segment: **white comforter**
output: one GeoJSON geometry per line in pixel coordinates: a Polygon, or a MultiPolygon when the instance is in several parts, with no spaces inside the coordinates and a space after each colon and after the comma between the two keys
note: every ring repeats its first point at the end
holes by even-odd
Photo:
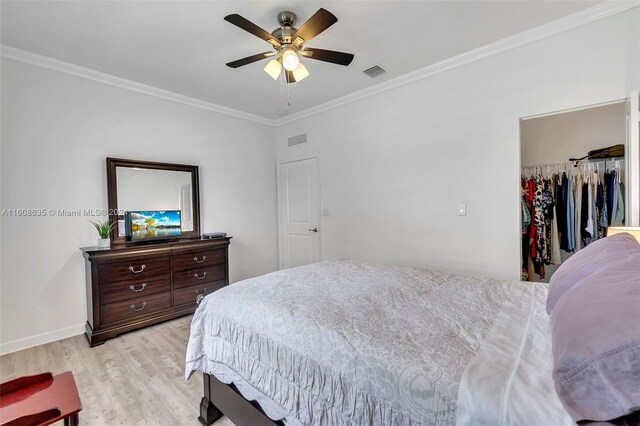
{"type": "Polygon", "coordinates": [[[187,353],[186,376],[197,370],[213,374],[224,382],[234,382],[247,398],[258,400],[272,418],[284,418],[287,423],[310,425],[502,425],[553,425],[572,424],[555,396],[551,376],[551,358],[547,316],[544,309],[547,287],[520,282],[469,277],[410,268],[390,267],[353,261],[336,261],[285,270],[234,284],[207,297],[194,314],[187,353]]]}

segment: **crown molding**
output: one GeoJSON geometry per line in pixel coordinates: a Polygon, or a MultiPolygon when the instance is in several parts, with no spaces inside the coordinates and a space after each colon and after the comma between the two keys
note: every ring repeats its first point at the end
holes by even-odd
{"type": "Polygon", "coordinates": [[[640,6],[639,1],[607,1],[588,8],[584,10],[533,28],[439,62],[366,88],[322,104],[276,120],[275,124],[279,126],[305,118],[405,85],[487,57],[531,43],[626,11],[640,6]]]}
{"type": "Polygon", "coordinates": [[[111,75],[55,59],[5,45],[0,45],[0,57],[70,75],[132,91],[156,97],[162,99],[210,111],[271,126],[276,125],[274,120],[190,97],[111,75]]]}
{"type": "Polygon", "coordinates": [[[159,98],[210,111],[275,127],[305,118],[420,80],[475,61],[543,39],[640,6],[639,1],[607,1],[581,11],[450,58],[417,70],[377,84],[311,108],[275,120],[215,104],[104,73],[5,45],[0,45],[0,53],[1,57],[106,84],[159,98]]]}

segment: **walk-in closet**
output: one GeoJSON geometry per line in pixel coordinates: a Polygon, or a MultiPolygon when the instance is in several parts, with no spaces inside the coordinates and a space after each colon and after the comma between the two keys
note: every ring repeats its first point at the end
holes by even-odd
{"type": "Polygon", "coordinates": [[[558,266],[579,250],[605,236],[607,227],[626,225],[627,177],[627,160],[625,156],[627,133],[627,117],[624,100],[596,106],[525,118],[520,121],[521,145],[520,200],[521,224],[520,228],[522,280],[548,282],[558,266]]]}

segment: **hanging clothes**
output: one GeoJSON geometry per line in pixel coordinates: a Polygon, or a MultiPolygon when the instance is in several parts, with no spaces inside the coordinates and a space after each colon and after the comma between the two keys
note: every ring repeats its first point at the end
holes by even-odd
{"type": "Polygon", "coordinates": [[[582,185],[581,213],[580,226],[580,233],[583,246],[587,246],[590,241],[591,235],[588,231],[588,218],[590,217],[589,208],[589,183],[585,180],[582,185]]]}
{"type": "Polygon", "coordinates": [[[575,178],[574,193],[574,201],[575,205],[574,216],[574,237],[575,245],[574,250],[579,250],[583,247],[582,242],[581,223],[582,211],[582,192],[583,184],[581,175],[579,175],[575,178]]]}
{"type": "Polygon", "coordinates": [[[534,178],[530,178],[528,182],[528,188],[527,203],[530,209],[532,220],[531,224],[529,228],[529,250],[531,259],[535,259],[537,255],[537,226],[535,222],[535,214],[536,212],[534,200],[535,200],[536,183],[534,178]]]}
{"type": "Polygon", "coordinates": [[[608,226],[610,226],[612,217],[615,193],[615,185],[616,171],[612,170],[611,172],[605,172],[606,188],[608,196],[607,210],[608,216],[608,226]]]}
{"type": "Polygon", "coordinates": [[[600,179],[597,185],[596,200],[596,207],[597,211],[596,218],[596,230],[599,238],[603,238],[605,234],[607,218],[606,220],[606,196],[605,187],[603,181],[600,179]]]}
{"type": "Polygon", "coordinates": [[[545,216],[544,201],[543,192],[544,194],[544,180],[542,175],[538,175],[535,180],[535,186],[534,209],[533,221],[536,229],[536,233],[534,238],[535,254],[532,258],[534,261],[535,272],[543,279],[545,275],[544,265],[545,263],[545,253],[547,252],[546,241],[545,216]]]}
{"type": "Polygon", "coordinates": [[[609,224],[608,214],[609,216],[609,204],[608,200],[610,196],[609,188],[606,184],[607,180],[606,175],[604,181],[602,185],[603,199],[603,206],[602,210],[601,215],[600,225],[602,229],[602,236],[604,237],[606,234],[606,229],[609,224]]]}
{"type": "MultiPolygon", "coordinates": [[[[541,166],[536,167],[537,173],[526,178],[524,172],[521,177],[521,198],[520,203],[522,247],[522,278],[532,280],[535,274],[544,279],[546,273],[545,266],[551,264],[560,264],[562,260],[560,251],[573,252],[580,250],[592,242],[604,237],[608,226],[624,224],[624,184],[616,165],[616,170],[592,171],[591,163],[585,163],[587,167],[572,169],[571,173],[566,171],[544,176],[541,166]]],[[[567,164],[561,166],[566,169],[567,164]]]]}
{"type": "Polygon", "coordinates": [[[568,176],[567,181],[567,187],[566,192],[567,198],[567,250],[571,252],[575,249],[575,222],[574,224],[575,210],[574,203],[573,178],[568,176]]]}
{"type": "Polygon", "coordinates": [[[617,195],[616,200],[616,204],[613,210],[612,218],[611,223],[612,226],[622,226],[624,221],[625,216],[624,189],[624,184],[620,182],[616,182],[616,191],[617,195]]]}
{"type": "Polygon", "coordinates": [[[527,230],[531,223],[531,215],[529,210],[523,197],[521,197],[521,226],[522,234],[527,234],[527,230]]]}
{"type": "Polygon", "coordinates": [[[522,258],[521,279],[526,280],[530,279],[533,280],[533,276],[529,276],[529,265],[531,241],[530,234],[531,236],[532,220],[532,200],[530,196],[530,181],[523,176],[521,180],[521,204],[522,240],[522,258]]]}
{"type": "MultiPolygon", "coordinates": [[[[561,264],[560,248],[559,241],[557,219],[557,213],[555,201],[552,208],[551,233],[551,248],[550,263],[556,265],[561,264]]],[[[549,183],[550,191],[551,195],[554,201],[556,199],[557,175],[552,175],[549,183]]]]}
{"type": "Polygon", "coordinates": [[[599,239],[597,223],[598,223],[597,195],[598,183],[598,177],[597,173],[593,173],[591,177],[591,181],[589,187],[589,214],[588,229],[591,236],[591,242],[595,241],[599,239]]]}
{"type": "Polygon", "coordinates": [[[556,202],[558,218],[558,229],[560,241],[560,249],[567,251],[568,249],[567,226],[567,192],[568,180],[565,172],[558,179],[558,186],[556,190],[556,202]]]}
{"type": "Polygon", "coordinates": [[[523,181],[521,178],[521,189],[520,187],[521,195],[520,199],[521,207],[521,252],[521,280],[525,281],[529,278],[525,266],[527,262],[527,254],[528,248],[526,243],[528,240],[528,229],[530,222],[530,214],[528,209],[526,205],[523,185],[523,181]]]}
{"type": "Polygon", "coordinates": [[[543,259],[545,264],[548,265],[551,263],[551,247],[552,231],[553,209],[555,205],[553,195],[551,189],[551,180],[546,177],[543,181],[543,192],[542,196],[543,200],[542,204],[544,221],[544,250],[543,259]]]}

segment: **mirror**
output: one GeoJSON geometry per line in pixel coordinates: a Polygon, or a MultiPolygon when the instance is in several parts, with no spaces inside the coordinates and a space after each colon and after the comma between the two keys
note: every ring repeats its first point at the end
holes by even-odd
{"type": "Polygon", "coordinates": [[[111,158],[107,158],[107,175],[109,218],[113,221],[117,221],[118,225],[112,233],[112,241],[116,244],[125,242],[124,211],[164,211],[179,210],[181,215],[181,238],[200,237],[199,221],[198,166],[173,164],[111,158]]]}

